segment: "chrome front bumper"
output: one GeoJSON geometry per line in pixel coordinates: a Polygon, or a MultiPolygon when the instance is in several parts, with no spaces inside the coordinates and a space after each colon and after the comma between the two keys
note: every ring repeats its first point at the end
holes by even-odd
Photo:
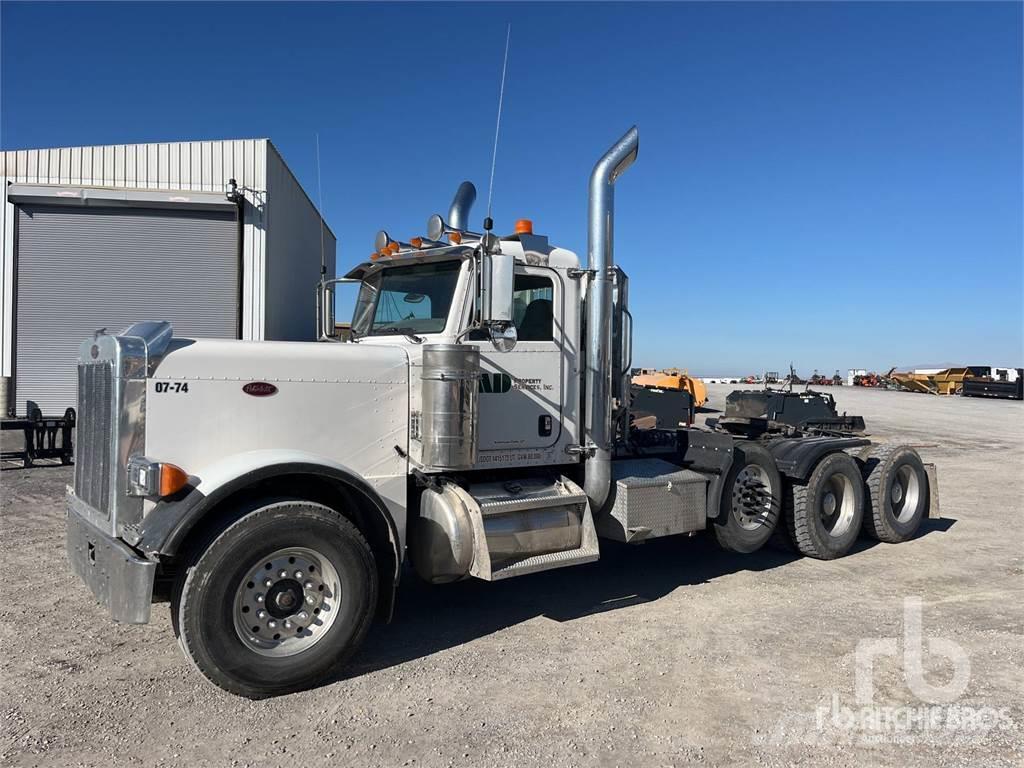
{"type": "Polygon", "coordinates": [[[141,624],[149,621],[153,587],[157,564],[141,557],[121,540],[110,536],[89,523],[83,516],[85,503],[67,488],[66,552],[73,571],[87,584],[98,601],[108,609],[114,621],[141,624]]]}

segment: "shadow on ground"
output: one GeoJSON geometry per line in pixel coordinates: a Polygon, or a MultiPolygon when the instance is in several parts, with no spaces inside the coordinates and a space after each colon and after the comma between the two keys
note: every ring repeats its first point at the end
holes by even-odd
{"type": "MultiPolygon", "coordinates": [[[[560,622],[660,599],[677,589],[709,582],[724,575],[744,571],[763,571],[789,564],[800,557],[795,553],[767,547],[747,556],[722,551],[708,535],[690,538],[670,537],[635,546],[603,541],[600,562],[490,583],[473,579],[453,584],[433,586],[423,583],[406,567],[397,601],[394,621],[390,625],[376,624],[362,650],[347,669],[345,677],[353,677],[434,654],[542,615],[560,622]]],[[[923,521],[918,537],[945,532],[957,521],[950,519],[923,521]]],[[[852,554],[885,544],[862,538],[855,544],[852,554]]]]}

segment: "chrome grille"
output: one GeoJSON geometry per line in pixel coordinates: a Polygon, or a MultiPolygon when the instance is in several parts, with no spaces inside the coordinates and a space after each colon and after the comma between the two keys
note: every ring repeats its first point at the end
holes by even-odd
{"type": "Polygon", "coordinates": [[[103,515],[109,518],[111,489],[111,459],[113,448],[113,366],[111,362],[78,365],[78,405],[75,486],[76,495],[103,515]]]}

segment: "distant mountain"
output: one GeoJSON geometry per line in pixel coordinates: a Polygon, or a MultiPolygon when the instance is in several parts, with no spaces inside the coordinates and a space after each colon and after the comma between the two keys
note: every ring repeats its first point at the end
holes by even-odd
{"type": "Polygon", "coordinates": [[[975,363],[953,362],[943,362],[939,363],[920,363],[912,365],[898,365],[896,368],[897,371],[910,371],[920,369],[941,369],[963,367],[975,363]]]}

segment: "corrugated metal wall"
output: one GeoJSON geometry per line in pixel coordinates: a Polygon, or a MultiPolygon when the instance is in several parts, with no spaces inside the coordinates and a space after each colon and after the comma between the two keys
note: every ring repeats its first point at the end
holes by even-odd
{"type": "Polygon", "coordinates": [[[16,413],[28,414],[27,399],[35,402],[45,415],[58,415],[76,403],[76,362],[79,344],[99,327],[115,331],[141,320],[169,320],[180,337],[236,338],[239,318],[238,213],[232,208],[220,210],[79,207],[21,204],[17,208],[18,247],[16,375],[16,413]]]}
{"type": "MultiPolygon", "coordinates": [[[[8,183],[162,191],[222,192],[228,179],[233,177],[244,190],[242,237],[241,336],[245,339],[313,339],[313,287],[319,274],[320,238],[316,208],[266,138],[240,140],[179,142],[7,151],[0,154],[0,376],[11,376],[14,362],[15,207],[8,199],[8,183]],[[274,219],[275,245],[268,245],[268,221],[274,219]]],[[[324,224],[328,276],[334,277],[335,238],[324,224]]]]}
{"type": "Polygon", "coordinates": [[[265,218],[268,200],[266,172],[268,140],[264,139],[180,142],[21,150],[0,152],[0,229],[3,244],[0,266],[0,376],[12,376],[14,347],[14,207],[8,200],[8,183],[104,187],[119,189],[174,190],[220,192],[231,177],[246,190],[245,195],[250,204],[244,206],[242,253],[242,339],[264,339],[265,263],[265,218]]]}
{"type": "Polygon", "coordinates": [[[266,190],[266,139],[182,142],[3,151],[0,174],[17,183],[59,184],[140,189],[178,189],[196,191],[222,191],[226,180],[233,177],[240,183],[258,190],[266,190]]]}
{"type": "Polygon", "coordinates": [[[266,231],[266,281],[274,288],[266,293],[265,318],[265,332],[268,338],[287,340],[309,339],[315,337],[315,285],[320,276],[321,248],[329,279],[336,275],[336,238],[327,226],[322,223],[314,203],[310,200],[273,145],[269,143],[267,157],[267,181],[272,204],[269,208],[266,231]]]}

